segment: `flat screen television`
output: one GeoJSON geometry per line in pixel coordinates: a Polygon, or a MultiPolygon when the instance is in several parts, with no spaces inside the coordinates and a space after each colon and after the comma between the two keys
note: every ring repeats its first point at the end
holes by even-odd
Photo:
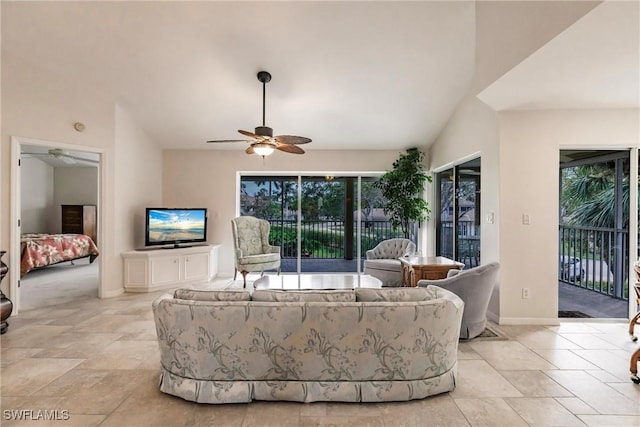
{"type": "Polygon", "coordinates": [[[188,244],[206,242],[207,236],[207,208],[146,208],[145,223],[145,246],[158,246],[156,245],[170,246],[175,248],[188,246],[188,244]]]}

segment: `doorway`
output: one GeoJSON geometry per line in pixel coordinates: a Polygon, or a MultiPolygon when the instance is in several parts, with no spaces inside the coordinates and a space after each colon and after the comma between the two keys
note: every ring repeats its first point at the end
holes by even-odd
{"type": "Polygon", "coordinates": [[[85,256],[79,248],[90,245],[84,237],[72,238],[75,234],[84,234],[93,242],[94,250],[87,248],[87,252],[98,252],[101,244],[102,193],[101,188],[101,150],[53,142],[12,137],[11,206],[11,218],[13,226],[11,230],[10,273],[10,297],[14,304],[14,315],[20,310],[27,310],[65,303],[73,300],[99,297],[102,293],[103,275],[100,256],[85,256]],[[29,246],[36,251],[39,247],[45,255],[39,260],[22,258],[23,249],[29,246]],[[79,225],[70,212],[80,207],[79,225]],[[62,243],[57,247],[63,233],[67,233],[62,243]],[[72,261],[64,261],[67,257],[76,258],[72,261]]]}
{"type": "Polygon", "coordinates": [[[629,280],[628,274],[630,239],[630,151],[594,150],[561,150],[559,181],[560,191],[558,276],[559,290],[559,317],[610,318],[628,318],[629,280]]]}

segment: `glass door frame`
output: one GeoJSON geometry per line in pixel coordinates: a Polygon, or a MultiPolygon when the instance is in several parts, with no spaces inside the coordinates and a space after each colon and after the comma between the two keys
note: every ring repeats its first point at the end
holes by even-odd
{"type": "MultiPolygon", "coordinates": [[[[302,274],[302,185],[304,177],[323,177],[332,176],[343,178],[356,178],[356,202],[353,206],[361,213],[362,197],[361,192],[363,178],[376,178],[381,176],[386,172],[382,171],[362,171],[358,172],[350,171],[236,171],[235,202],[235,216],[241,216],[241,186],[242,178],[250,177],[254,176],[259,177],[286,177],[295,179],[297,187],[297,205],[296,218],[297,238],[296,271],[291,274],[302,274]]],[[[358,215],[354,225],[356,233],[357,274],[362,274],[362,258],[361,251],[362,245],[361,241],[362,235],[362,216],[358,215]]],[[[345,212],[345,215],[350,214],[345,212]]]]}
{"type": "MultiPolygon", "coordinates": [[[[460,258],[460,240],[458,235],[460,206],[459,199],[461,175],[464,175],[461,170],[477,167],[478,177],[476,181],[476,192],[474,198],[475,208],[474,222],[479,231],[482,224],[481,217],[481,202],[482,160],[480,154],[475,154],[469,157],[452,164],[447,165],[434,171],[435,184],[434,189],[434,200],[435,234],[436,240],[435,249],[437,255],[441,254],[443,245],[442,227],[443,223],[442,218],[442,202],[443,202],[441,185],[444,174],[449,174],[452,185],[452,241],[450,242],[452,246],[452,259],[462,262],[467,262],[460,258]],[[477,162],[479,165],[469,165],[477,162]]],[[[481,241],[481,232],[480,230],[475,246],[478,252],[476,265],[481,265],[480,253],[481,241]]],[[[470,262],[471,266],[475,266],[470,262]]]]}

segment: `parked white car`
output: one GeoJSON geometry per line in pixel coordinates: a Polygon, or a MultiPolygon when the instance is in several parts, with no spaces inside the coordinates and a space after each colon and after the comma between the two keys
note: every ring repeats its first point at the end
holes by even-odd
{"type": "Polygon", "coordinates": [[[585,277],[585,270],[581,259],[576,257],[562,256],[560,259],[560,264],[561,276],[563,280],[574,282],[579,281],[583,281],[585,277]]]}

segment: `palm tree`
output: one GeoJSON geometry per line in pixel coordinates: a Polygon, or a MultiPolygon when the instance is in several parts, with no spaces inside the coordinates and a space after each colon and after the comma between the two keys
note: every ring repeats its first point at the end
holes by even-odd
{"type": "MultiPolygon", "coordinates": [[[[616,179],[614,162],[607,162],[562,169],[562,185],[561,202],[564,220],[569,224],[573,225],[595,227],[612,228],[616,226],[615,222],[616,210],[615,189],[616,179]]],[[[628,226],[629,216],[629,174],[625,173],[622,182],[622,195],[621,206],[623,217],[623,226],[628,226]]]]}

